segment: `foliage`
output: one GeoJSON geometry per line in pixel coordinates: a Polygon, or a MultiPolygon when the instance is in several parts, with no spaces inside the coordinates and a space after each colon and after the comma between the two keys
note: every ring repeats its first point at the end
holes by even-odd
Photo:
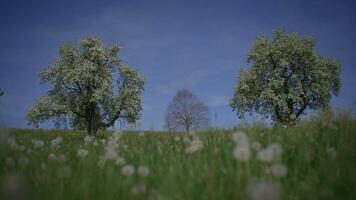
{"type": "Polygon", "coordinates": [[[187,132],[191,131],[192,129],[197,130],[207,128],[209,124],[209,116],[208,107],[187,89],[183,89],[178,91],[176,95],[168,106],[166,113],[165,120],[167,129],[171,131],[185,130],[187,132]]]}
{"type": "Polygon", "coordinates": [[[59,56],[53,64],[48,69],[40,72],[41,83],[49,83],[52,87],[50,91],[38,100],[34,106],[30,108],[27,114],[27,118],[31,124],[37,125],[42,122],[51,118],[58,118],[65,116],[73,118],[79,121],[84,119],[88,134],[95,133],[98,129],[113,126],[116,120],[123,118],[130,122],[139,119],[142,108],[141,94],[143,90],[144,80],[136,71],[125,65],[117,58],[117,54],[120,50],[120,46],[114,45],[107,48],[98,38],[90,37],[81,41],[79,46],[69,43],[62,46],[59,51],[59,56]],[[114,81],[115,73],[118,73],[119,80],[114,81]]]}
{"type": "Polygon", "coordinates": [[[251,65],[250,69],[241,69],[238,77],[238,81],[233,98],[230,104],[233,109],[241,118],[247,112],[256,112],[266,116],[271,116],[273,120],[284,125],[294,125],[295,121],[309,109],[319,109],[328,106],[332,95],[338,95],[341,86],[340,79],[340,66],[339,62],[327,57],[320,55],[315,52],[315,48],[316,40],[309,37],[300,38],[296,33],[287,33],[283,31],[275,32],[273,40],[269,41],[265,36],[258,37],[250,52],[247,57],[247,61],[251,65]]]}

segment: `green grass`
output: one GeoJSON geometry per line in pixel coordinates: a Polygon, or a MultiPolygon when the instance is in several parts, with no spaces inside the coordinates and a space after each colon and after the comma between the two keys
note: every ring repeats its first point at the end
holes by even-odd
{"type": "MultiPolygon", "coordinates": [[[[185,134],[155,133],[151,132],[141,136],[136,133],[124,133],[119,142],[119,154],[126,159],[127,163],[134,166],[145,165],[150,169],[150,174],[146,177],[141,177],[136,174],[129,177],[122,175],[121,168],[111,161],[107,161],[104,166],[98,166],[99,158],[105,154],[104,146],[100,143],[96,146],[92,144],[85,145],[84,140],[85,132],[73,132],[30,130],[10,130],[10,135],[16,138],[17,143],[26,147],[25,151],[11,150],[7,145],[2,145],[0,156],[0,178],[3,189],[1,190],[0,199],[3,199],[13,191],[25,192],[27,198],[32,199],[180,199],[246,199],[247,185],[256,180],[268,180],[280,185],[282,199],[356,199],[356,123],[349,121],[336,121],[331,124],[316,123],[305,123],[290,129],[282,128],[271,128],[259,126],[240,128],[248,135],[250,142],[259,141],[263,147],[272,143],[280,143],[283,149],[282,162],[289,168],[286,176],[279,178],[265,172],[269,165],[257,159],[254,150],[250,162],[238,162],[233,155],[233,149],[236,145],[231,138],[231,134],[235,131],[217,131],[205,132],[195,134],[203,141],[204,147],[190,156],[185,153],[186,144],[182,139],[191,136],[185,134]],[[8,158],[12,158],[16,161],[23,156],[29,159],[29,164],[21,166],[17,161],[14,166],[10,166],[4,161],[8,158]],[[47,159],[50,153],[63,154],[68,158],[65,162],[61,162],[47,159]],[[60,135],[64,139],[59,149],[51,148],[50,141],[60,135]],[[70,177],[58,178],[58,171],[65,166],[70,167],[70,177]],[[32,139],[44,140],[45,144],[41,149],[33,149],[32,139]],[[89,150],[89,155],[84,158],[77,158],[77,151],[80,147],[89,150]],[[146,186],[146,191],[138,194],[133,194],[132,189],[136,185],[142,185],[146,186]],[[336,152],[335,157],[326,149],[332,149],[336,152]],[[25,153],[28,148],[32,149],[32,154],[25,153]],[[181,138],[180,142],[174,141],[176,136],[181,138]],[[11,186],[11,180],[15,178],[11,186]]],[[[99,132],[97,140],[106,139],[110,136],[111,132],[99,132]]]]}

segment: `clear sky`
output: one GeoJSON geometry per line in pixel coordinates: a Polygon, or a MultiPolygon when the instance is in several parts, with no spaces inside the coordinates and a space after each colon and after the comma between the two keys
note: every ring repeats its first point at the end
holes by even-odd
{"type": "Polygon", "coordinates": [[[27,108],[48,90],[48,86],[39,84],[37,73],[50,65],[58,54],[58,47],[65,42],[78,41],[88,36],[98,36],[107,44],[117,43],[124,47],[119,56],[127,64],[135,68],[144,75],[147,80],[146,88],[143,97],[143,120],[145,128],[162,129],[165,109],[177,90],[183,88],[189,89],[209,105],[212,115],[216,112],[218,117],[217,124],[221,126],[233,125],[241,122],[227,105],[232,95],[239,67],[246,65],[246,56],[257,35],[263,34],[271,37],[274,30],[281,29],[298,33],[302,36],[313,36],[318,39],[317,48],[319,53],[336,58],[341,61],[343,69],[342,76],[342,90],[340,95],[332,100],[334,107],[352,107],[356,97],[356,38],[356,1],[333,0],[273,1],[237,1],[179,0],[175,1],[167,0],[157,1],[153,0],[79,1],[68,0],[54,1],[5,0],[0,3],[0,86],[6,93],[1,100],[0,106],[3,123],[8,127],[28,127],[24,116],[27,108]]]}

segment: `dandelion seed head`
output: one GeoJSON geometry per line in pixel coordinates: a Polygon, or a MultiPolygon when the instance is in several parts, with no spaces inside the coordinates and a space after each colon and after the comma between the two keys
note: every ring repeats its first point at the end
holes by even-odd
{"type": "Polygon", "coordinates": [[[89,153],[88,150],[84,149],[78,149],[77,153],[77,157],[82,158],[86,157],[88,154],[89,153]]]}
{"type": "Polygon", "coordinates": [[[148,167],[146,166],[145,166],[141,165],[143,166],[139,166],[137,170],[138,175],[142,177],[145,177],[149,175],[149,171],[150,172],[148,167]]]}
{"type": "Polygon", "coordinates": [[[116,158],[115,163],[117,166],[121,166],[125,164],[126,162],[125,158],[121,157],[117,157],[119,158],[116,158]]]}
{"type": "Polygon", "coordinates": [[[270,168],[270,172],[276,177],[282,177],[286,175],[287,173],[287,168],[284,164],[278,163],[277,164],[273,164],[270,168]]]}
{"type": "Polygon", "coordinates": [[[121,171],[124,176],[130,176],[134,174],[135,170],[135,168],[131,165],[125,165],[124,168],[123,166],[121,171]]]}

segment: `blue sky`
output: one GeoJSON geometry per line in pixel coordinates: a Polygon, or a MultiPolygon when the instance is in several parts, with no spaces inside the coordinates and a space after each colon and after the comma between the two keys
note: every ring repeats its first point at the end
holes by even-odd
{"type": "Polygon", "coordinates": [[[356,4],[352,1],[310,1],[212,1],[203,0],[197,1],[171,0],[155,1],[120,0],[112,1],[64,1],[2,1],[0,7],[0,87],[7,93],[1,100],[0,105],[2,120],[8,127],[26,127],[25,112],[36,100],[48,90],[48,86],[40,85],[37,73],[50,65],[57,55],[59,46],[65,42],[76,41],[92,35],[100,37],[107,44],[117,43],[124,47],[119,56],[125,63],[135,68],[144,75],[147,80],[146,88],[143,97],[143,116],[144,128],[162,129],[165,109],[177,90],[183,88],[189,89],[209,105],[212,115],[216,112],[218,117],[216,124],[223,127],[241,122],[226,104],[232,96],[239,67],[246,65],[246,56],[257,35],[263,34],[270,37],[275,30],[282,29],[298,33],[302,36],[313,36],[318,39],[317,48],[319,53],[339,59],[343,66],[342,81],[343,87],[340,95],[332,100],[334,107],[354,107],[356,79],[356,50],[356,4]]]}

